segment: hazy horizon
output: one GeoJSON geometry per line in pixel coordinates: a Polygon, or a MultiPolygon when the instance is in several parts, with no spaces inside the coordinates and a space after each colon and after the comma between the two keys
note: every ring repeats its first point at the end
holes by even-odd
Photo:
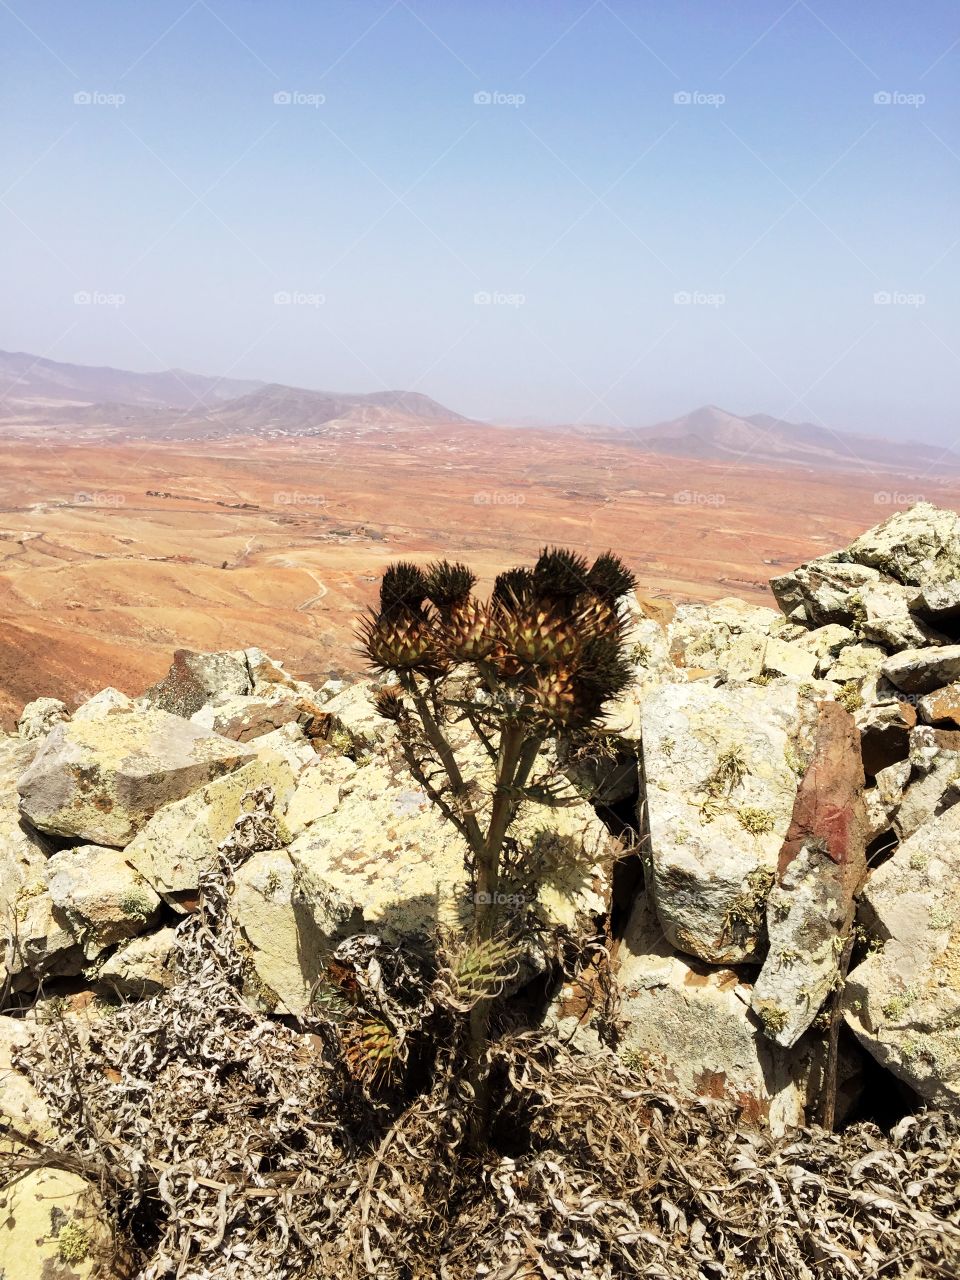
{"type": "Polygon", "coordinates": [[[9,119],[0,205],[8,311],[0,326],[0,346],[67,362],[139,370],[176,369],[335,390],[412,389],[477,420],[652,425],[708,404],[865,434],[955,443],[958,255],[960,14],[942,1],[925,6],[922,18],[887,0],[859,13],[837,3],[744,3],[734,16],[696,0],[656,12],[603,0],[526,8],[385,0],[306,13],[294,4],[155,3],[148,11],[101,0],[82,7],[47,0],[0,5],[2,99],[9,119]]]}

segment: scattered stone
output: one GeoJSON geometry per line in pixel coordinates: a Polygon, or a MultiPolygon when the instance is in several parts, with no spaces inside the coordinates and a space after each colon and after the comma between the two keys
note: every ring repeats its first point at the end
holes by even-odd
{"type": "Polygon", "coordinates": [[[269,694],[262,696],[233,695],[219,696],[207,704],[191,717],[192,723],[237,741],[246,742],[291,724],[297,725],[307,738],[323,740],[328,737],[332,727],[333,717],[314,702],[279,685],[272,685],[269,694]]]}
{"type": "MultiPolygon", "coordinates": [[[[202,872],[215,861],[218,847],[230,834],[244,809],[244,800],[248,793],[265,786],[273,788],[278,812],[281,816],[294,786],[294,776],[287,763],[273,752],[269,758],[254,759],[236,771],[202,786],[184,798],[158,810],[127,848],[124,855],[149,884],[172,906],[180,907],[179,894],[195,895],[202,872]]],[[[288,841],[291,834],[281,824],[280,843],[288,841]]]]}
{"type": "Polygon", "coordinates": [[[886,660],[888,655],[884,649],[877,645],[864,643],[853,643],[842,648],[836,661],[827,667],[827,678],[842,684],[852,681],[862,681],[878,674],[886,660]]]}
{"type": "Polygon", "coordinates": [[[160,807],[185,796],[208,781],[238,767],[253,754],[250,748],[208,732],[178,717],[159,710],[118,713],[102,719],[60,723],[51,732],[19,782],[22,813],[38,830],[91,843],[123,847],[160,807]]]}
{"type": "Polygon", "coordinates": [[[732,963],[756,959],[764,931],[764,905],[791,818],[797,786],[796,738],[801,717],[798,684],[782,682],[765,686],[727,686],[715,689],[699,684],[665,686],[648,698],[643,707],[643,758],[646,787],[639,818],[648,825],[652,887],[661,922],[673,946],[713,963],[732,963]]]}
{"type": "Polygon", "coordinates": [[[50,898],[63,915],[86,960],[94,960],[106,947],[143,933],[156,921],[160,907],[160,899],[147,882],[131,867],[124,851],[95,845],[83,845],[54,854],[47,863],[46,876],[50,898]]]}
{"type": "Polygon", "coordinates": [[[124,1273],[116,1256],[116,1243],[105,1205],[97,1188],[76,1174],[55,1168],[37,1168],[15,1179],[0,1191],[0,1275],[12,1280],[118,1280],[124,1273]]]}
{"type": "Polygon", "coordinates": [[[837,982],[839,959],[853,923],[854,899],[866,874],[867,818],[863,796],[864,772],[857,748],[859,738],[852,716],[835,702],[822,702],[819,708],[819,723],[814,754],[804,774],[797,793],[791,824],[780,857],[777,882],[769,893],[766,918],[770,949],[753,988],[752,1005],[768,1038],[790,1049],[807,1029],[837,982]]]}
{"type": "Polygon", "coordinates": [[[921,725],[910,733],[910,747],[911,780],[904,790],[897,812],[896,827],[901,839],[906,839],[933,817],[948,809],[960,799],[960,734],[955,742],[941,742],[933,735],[937,732],[921,725]]]}
{"type": "Polygon", "coordinates": [[[927,694],[960,678],[960,644],[947,646],[905,650],[890,657],[883,663],[882,670],[884,676],[899,689],[910,694],[927,694]]]}
{"type": "Polygon", "coordinates": [[[45,737],[55,725],[70,718],[65,703],[56,698],[41,697],[27,704],[24,708],[17,722],[17,731],[20,739],[31,740],[45,737]]]}
{"type": "Polygon", "coordinates": [[[870,1054],[933,1105],[960,1109],[960,804],[931,819],[900,846],[891,858],[874,871],[864,889],[862,915],[879,943],[849,975],[843,1000],[847,1023],[870,1054]]]}

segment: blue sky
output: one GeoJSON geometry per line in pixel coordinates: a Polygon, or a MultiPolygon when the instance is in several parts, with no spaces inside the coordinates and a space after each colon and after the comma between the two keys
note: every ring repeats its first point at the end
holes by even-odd
{"type": "Polygon", "coordinates": [[[707,402],[864,432],[947,441],[956,437],[959,362],[960,10],[955,4],[706,2],[357,0],[337,4],[282,0],[111,0],[0,0],[0,100],[5,117],[0,205],[4,306],[0,346],[71,361],[150,369],[172,366],[340,390],[412,387],[484,419],[650,424],[707,402]]]}

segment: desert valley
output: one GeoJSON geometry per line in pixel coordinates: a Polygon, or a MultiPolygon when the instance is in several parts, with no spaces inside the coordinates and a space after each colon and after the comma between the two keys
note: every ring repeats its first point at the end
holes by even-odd
{"type": "Polygon", "coordinates": [[[481,569],[483,586],[516,558],[533,558],[545,542],[559,542],[592,554],[614,546],[634,569],[647,596],[702,601],[735,594],[767,603],[770,576],[838,545],[921,496],[941,506],[960,506],[960,475],[950,475],[945,451],[895,445],[707,409],[647,431],[568,427],[515,429],[471,421],[416,393],[347,396],[170,373],[146,375],[60,364],[30,356],[2,356],[0,365],[0,718],[9,729],[24,703],[42,692],[75,705],[108,683],[134,695],[166,671],[173,648],[212,650],[257,644],[311,681],[361,667],[353,638],[358,614],[373,601],[384,565],[397,558],[464,557],[481,569]]]}

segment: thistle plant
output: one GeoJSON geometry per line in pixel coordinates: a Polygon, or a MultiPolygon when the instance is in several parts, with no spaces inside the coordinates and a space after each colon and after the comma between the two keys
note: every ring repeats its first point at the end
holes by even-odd
{"type": "Polygon", "coordinates": [[[477,994],[469,1010],[471,1081],[479,1096],[484,1092],[483,1067],[491,1008],[500,987],[487,971],[494,956],[509,962],[492,944],[504,940],[500,909],[505,843],[521,804],[527,799],[544,800],[547,791],[532,780],[541,750],[549,739],[570,738],[596,725],[606,702],[629,685],[633,673],[624,646],[625,618],[618,599],[635,586],[633,574],[610,552],[590,563],[574,551],[547,548],[532,567],[513,568],[497,578],[489,601],[474,596],[475,576],[464,564],[441,561],[424,569],[404,561],[389,567],[382,580],[379,605],[362,622],[359,637],[373,670],[394,676],[378,690],[374,702],[381,715],[395,722],[407,764],[433,803],[464,839],[473,892],[472,944],[484,958],[484,979],[463,985],[477,994]],[[467,777],[455,743],[462,742],[462,725],[472,734],[489,760],[489,786],[467,777]]]}

